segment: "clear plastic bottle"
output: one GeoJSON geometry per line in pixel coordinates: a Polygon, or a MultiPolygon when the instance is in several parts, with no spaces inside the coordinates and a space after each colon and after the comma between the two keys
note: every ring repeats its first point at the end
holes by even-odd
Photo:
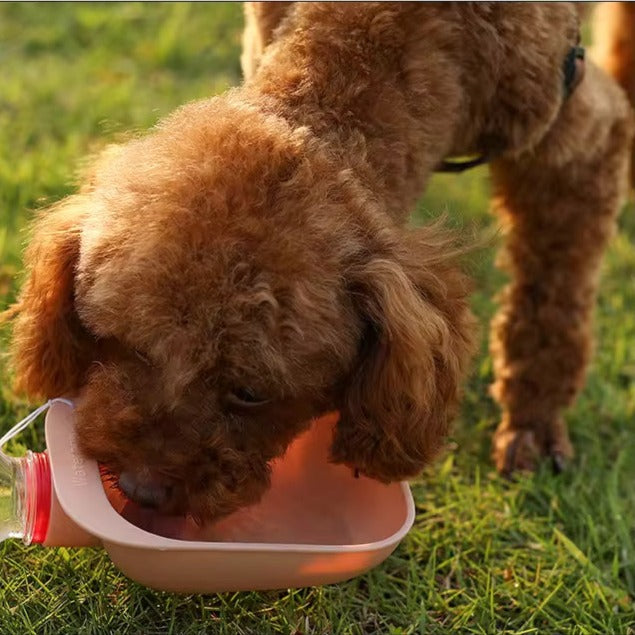
{"type": "Polygon", "coordinates": [[[51,507],[51,473],[48,455],[44,452],[40,453],[28,452],[24,457],[18,458],[11,457],[0,451],[0,541],[10,538],[21,538],[25,544],[42,543],[46,536],[49,524],[51,507]]]}

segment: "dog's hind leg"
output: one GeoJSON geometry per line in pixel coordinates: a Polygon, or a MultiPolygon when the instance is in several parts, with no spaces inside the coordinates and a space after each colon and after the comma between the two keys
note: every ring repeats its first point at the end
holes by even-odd
{"type": "MultiPolygon", "coordinates": [[[[593,20],[594,50],[594,58],[600,67],[613,76],[626,92],[633,107],[635,108],[635,2],[599,2],[595,10],[593,20]]],[[[635,186],[635,147],[634,145],[631,163],[631,183],[635,186]]]]}
{"type": "Polygon", "coordinates": [[[492,164],[496,208],[508,233],[502,263],[512,276],[512,281],[502,294],[502,306],[493,323],[491,341],[496,377],[493,393],[503,409],[502,420],[494,436],[493,457],[500,472],[509,473],[517,469],[533,469],[539,456],[552,456],[556,470],[573,453],[562,411],[572,403],[581,388],[591,349],[592,335],[591,320],[601,256],[613,231],[616,216],[626,189],[628,158],[632,134],[631,111],[623,93],[609,77],[589,63],[586,78],[563,106],[557,121],[536,148],[513,159],[502,159],[492,164]]]}
{"type": "Polygon", "coordinates": [[[245,24],[242,41],[243,49],[241,57],[241,65],[245,79],[251,78],[257,69],[263,52],[267,45],[272,41],[274,32],[289,10],[293,2],[244,2],[244,9],[245,24]]]}

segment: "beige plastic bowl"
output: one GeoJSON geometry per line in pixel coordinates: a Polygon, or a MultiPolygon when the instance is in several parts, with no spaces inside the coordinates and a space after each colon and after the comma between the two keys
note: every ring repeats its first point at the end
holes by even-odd
{"type": "Polygon", "coordinates": [[[316,420],[310,429],[291,445],[284,456],[273,465],[272,486],[259,504],[240,511],[208,527],[200,527],[191,522],[138,514],[135,519],[144,529],[128,521],[114,509],[126,512],[110,494],[111,504],[102,485],[98,465],[80,454],[75,440],[72,408],[56,402],[47,414],[46,435],[54,486],[51,521],[45,545],[102,543],[115,564],[129,577],[149,587],[176,592],[211,592],[273,589],[319,585],[349,579],[379,564],[392,552],[411,527],[414,519],[414,503],[407,483],[382,484],[364,477],[355,478],[349,468],[328,463],[328,451],[336,419],[335,415],[316,420]]]}

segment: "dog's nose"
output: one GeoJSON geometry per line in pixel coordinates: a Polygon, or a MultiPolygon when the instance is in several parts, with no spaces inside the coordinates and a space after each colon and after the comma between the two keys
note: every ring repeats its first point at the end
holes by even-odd
{"type": "Polygon", "coordinates": [[[126,470],[121,473],[119,477],[119,486],[124,493],[133,501],[143,506],[154,507],[159,507],[165,504],[168,498],[169,488],[163,483],[151,475],[148,470],[134,471],[126,470]]]}

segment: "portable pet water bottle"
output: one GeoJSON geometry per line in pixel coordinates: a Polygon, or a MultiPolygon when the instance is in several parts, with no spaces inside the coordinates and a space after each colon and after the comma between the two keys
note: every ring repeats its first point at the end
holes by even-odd
{"type": "Polygon", "coordinates": [[[0,538],[20,538],[27,544],[38,543],[44,546],[104,546],[115,565],[131,578],[155,589],[184,593],[274,589],[309,586],[337,582],[361,574],[384,560],[395,549],[414,521],[414,503],[407,483],[383,484],[365,477],[355,478],[350,468],[329,462],[328,456],[337,417],[336,413],[313,421],[309,429],[291,444],[283,457],[271,463],[271,485],[259,503],[203,526],[188,517],[163,516],[155,510],[136,505],[108,481],[98,463],[82,455],[75,435],[73,401],[55,398],[37,409],[0,439],[0,538]],[[45,426],[47,452],[29,452],[22,458],[12,458],[1,452],[5,443],[48,409],[45,426]]]}

